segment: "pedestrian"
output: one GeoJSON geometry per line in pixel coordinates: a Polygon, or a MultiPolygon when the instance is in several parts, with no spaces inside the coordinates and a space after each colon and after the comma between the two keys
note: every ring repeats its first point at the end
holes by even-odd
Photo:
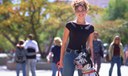
{"type": "MultiPolygon", "coordinates": [[[[51,50],[48,55],[47,58],[48,63],[50,63],[51,60],[50,60],[52,56],[52,61],[51,65],[52,71],[52,76],[56,76],[56,72],[58,71],[58,65],[57,65],[60,59],[60,51],[62,43],[62,41],[60,37],[55,37],[54,40],[53,44],[54,42],[54,44],[51,49],[51,50]]],[[[60,69],[60,70],[62,74],[62,69],[60,69]]]]}
{"type": "Polygon", "coordinates": [[[31,34],[28,35],[28,40],[25,41],[24,46],[24,47],[27,51],[27,63],[26,68],[27,76],[29,76],[29,69],[31,69],[32,76],[36,76],[36,71],[35,73],[36,69],[36,62],[37,62],[36,58],[36,54],[40,53],[39,52],[39,50],[37,42],[33,39],[33,35],[31,34]]]}
{"type": "MultiPolygon", "coordinates": [[[[73,76],[75,68],[74,60],[78,55],[79,54],[81,53],[83,49],[86,51],[87,51],[87,47],[91,48],[90,49],[91,57],[93,63],[94,58],[93,57],[93,37],[94,27],[89,23],[85,20],[85,18],[87,14],[89,8],[88,3],[86,0],[74,0],[72,3],[73,9],[75,13],[76,19],[73,21],[69,21],[66,25],[64,29],[64,32],[63,37],[61,50],[60,63],[59,67],[62,68],[63,68],[62,75],[63,76],[73,76]],[[68,46],[67,44],[68,42],[68,46]]],[[[78,69],[78,76],[82,76],[82,70],[80,69],[78,69]]]]}
{"type": "Polygon", "coordinates": [[[126,44],[124,48],[124,64],[127,65],[128,65],[128,44],[126,44]]]}
{"type": "Polygon", "coordinates": [[[97,72],[98,76],[99,75],[99,71],[101,66],[101,58],[103,58],[103,45],[101,39],[98,38],[99,36],[98,32],[95,31],[94,34],[93,44],[94,56],[94,64],[96,68],[97,72]]]}
{"type": "Polygon", "coordinates": [[[123,46],[121,42],[120,36],[115,36],[112,42],[109,47],[109,59],[111,62],[111,64],[109,72],[109,76],[113,75],[112,74],[113,69],[115,62],[117,65],[117,75],[120,76],[121,76],[121,68],[122,60],[121,62],[122,58],[121,60],[122,57],[124,61],[124,59],[123,46]]]}
{"type": "Polygon", "coordinates": [[[20,40],[16,46],[15,58],[16,66],[16,72],[17,76],[19,76],[20,72],[20,69],[22,69],[23,76],[26,76],[26,55],[27,53],[23,46],[24,41],[22,39],[21,42],[20,40]]]}

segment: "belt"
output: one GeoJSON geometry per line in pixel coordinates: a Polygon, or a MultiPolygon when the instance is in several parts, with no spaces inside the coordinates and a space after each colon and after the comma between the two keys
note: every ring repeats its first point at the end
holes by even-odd
{"type": "Polygon", "coordinates": [[[66,51],[69,53],[73,52],[76,53],[80,53],[82,51],[75,49],[76,50],[68,48],[67,49],[66,51]]]}

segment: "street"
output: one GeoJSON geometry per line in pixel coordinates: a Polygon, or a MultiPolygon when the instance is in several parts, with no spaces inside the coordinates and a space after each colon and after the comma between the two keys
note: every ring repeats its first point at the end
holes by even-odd
{"type": "MultiPolygon", "coordinates": [[[[7,71],[6,66],[1,66],[0,68],[0,72],[1,76],[16,76],[16,74],[15,70],[8,70],[7,71]]],[[[108,63],[102,63],[100,71],[100,76],[108,76],[108,72],[110,67],[110,64],[108,63]]],[[[52,73],[51,70],[37,70],[36,72],[37,76],[51,76],[52,73]]],[[[125,65],[121,66],[121,70],[122,76],[128,76],[128,66],[123,66],[125,65]]],[[[112,76],[117,76],[117,71],[116,64],[113,69],[113,73],[112,76]]],[[[75,71],[74,76],[78,76],[77,73],[77,71],[75,71]]],[[[22,76],[22,73],[20,73],[20,76],[22,76]]],[[[30,74],[31,76],[31,73],[30,74]]]]}

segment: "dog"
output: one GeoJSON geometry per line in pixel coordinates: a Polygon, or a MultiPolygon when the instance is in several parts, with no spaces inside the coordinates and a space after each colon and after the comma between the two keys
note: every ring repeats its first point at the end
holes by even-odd
{"type": "Polygon", "coordinates": [[[93,65],[91,59],[90,58],[90,54],[89,56],[87,52],[86,54],[85,50],[84,52],[79,53],[79,55],[75,58],[74,63],[75,64],[77,69],[81,69],[83,74],[83,76],[97,76],[96,70],[93,68],[93,65]]]}

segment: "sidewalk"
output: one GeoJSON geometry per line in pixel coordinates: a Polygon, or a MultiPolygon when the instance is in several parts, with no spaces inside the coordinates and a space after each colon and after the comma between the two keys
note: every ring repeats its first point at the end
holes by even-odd
{"type": "MultiPolygon", "coordinates": [[[[1,76],[16,76],[16,74],[15,70],[8,70],[7,71],[6,66],[1,66],[0,68],[0,72],[1,76]]],[[[110,64],[108,63],[102,63],[100,72],[100,76],[108,76],[109,68],[110,68],[110,64]]],[[[51,76],[52,73],[51,70],[37,70],[36,72],[37,76],[51,76]]],[[[127,76],[128,74],[128,66],[122,66],[121,69],[122,76],[127,76]]],[[[113,69],[113,75],[111,76],[117,76],[117,72],[115,71],[117,71],[116,64],[113,69]]],[[[73,76],[78,76],[77,73],[77,72],[76,70],[74,74],[76,74],[73,76]]],[[[22,76],[21,72],[20,75],[21,76],[22,76]]],[[[31,76],[31,72],[30,75],[31,76]]]]}

